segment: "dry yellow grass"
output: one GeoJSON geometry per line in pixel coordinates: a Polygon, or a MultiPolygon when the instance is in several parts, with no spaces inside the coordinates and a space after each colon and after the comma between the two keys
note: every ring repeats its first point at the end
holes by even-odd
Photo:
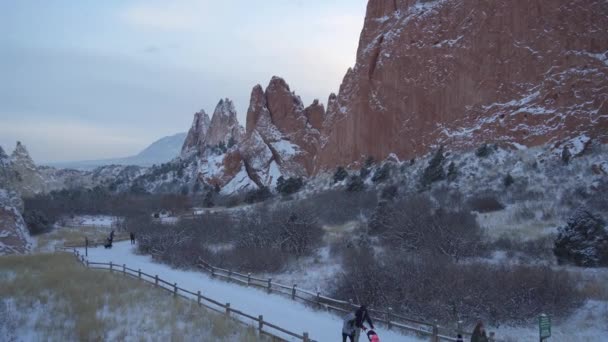
{"type": "MultiPolygon", "coordinates": [[[[48,233],[37,236],[37,242],[36,251],[41,252],[48,252],[53,250],[55,245],[62,245],[83,244],[86,237],[91,241],[98,241],[106,239],[109,236],[111,229],[102,227],[59,227],[48,233]]],[[[117,232],[115,239],[118,240],[128,237],[128,233],[124,233],[117,232]]]]}
{"type": "Polygon", "coordinates": [[[12,329],[16,338],[25,333],[33,334],[35,340],[72,341],[96,340],[118,341],[131,340],[154,341],[197,341],[213,339],[219,341],[256,341],[260,340],[253,329],[245,327],[223,316],[198,307],[196,303],[171,296],[166,292],[135,279],[102,271],[89,270],[77,263],[71,254],[39,254],[37,255],[0,257],[0,310],[0,331],[12,329]],[[13,317],[10,323],[6,317],[13,317]]]}

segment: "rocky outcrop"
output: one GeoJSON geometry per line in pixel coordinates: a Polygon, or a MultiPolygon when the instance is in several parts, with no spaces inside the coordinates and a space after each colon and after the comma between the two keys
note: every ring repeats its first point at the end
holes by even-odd
{"type": "Polygon", "coordinates": [[[222,99],[219,102],[214,111],[206,136],[206,145],[211,146],[215,146],[222,143],[228,147],[231,147],[239,142],[243,134],[243,129],[238,122],[237,115],[233,102],[228,99],[222,99]]]}
{"type": "Polygon", "coordinates": [[[338,95],[330,97],[323,131],[322,146],[316,170],[345,165],[369,156],[380,160],[394,152],[402,159],[425,153],[440,144],[453,147],[473,147],[487,141],[514,142],[530,146],[563,139],[583,133],[606,140],[608,128],[608,34],[608,2],[597,0],[560,0],[554,3],[538,0],[523,1],[403,0],[369,0],[355,66],[346,73],[338,95]]]}
{"type": "Polygon", "coordinates": [[[23,208],[23,203],[16,193],[10,192],[4,189],[0,189],[0,255],[13,254],[23,254],[29,252],[32,247],[32,241],[27,230],[25,223],[20,213],[23,208]]]}
{"type": "Polygon", "coordinates": [[[207,134],[211,122],[209,116],[202,110],[194,114],[193,122],[191,127],[184,142],[182,149],[182,157],[189,155],[198,153],[200,154],[204,152],[206,146],[206,142],[207,134]]]}
{"type": "Polygon", "coordinates": [[[4,188],[13,190],[25,197],[29,197],[49,190],[49,180],[44,177],[30,156],[25,145],[18,141],[15,148],[9,159],[3,157],[3,161],[1,166],[2,170],[0,177],[1,182],[0,186],[4,188]]]}
{"type": "Polygon", "coordinates": [[[262,141],[271,152],[271,157],[265,160],[265,165],[279,168],[281,175],[292,176],[304,176],[311,175],[314,168],[314,162],[320,139],[320,130],[324,114],[323,106],[316,101],[310,106],[305,108],[299,96],[290,90],[289,85],[281,78],[274,76],[264,92],[259,84],[253,88],[247,118],[246,139],[243,143],[241,149],[247,157],[247,161],[250,157],[248,143],[257,145],[262,141]]]}

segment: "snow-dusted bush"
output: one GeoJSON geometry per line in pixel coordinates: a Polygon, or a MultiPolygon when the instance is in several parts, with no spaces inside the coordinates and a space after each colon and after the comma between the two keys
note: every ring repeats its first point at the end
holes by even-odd
{"type": "Polygon", "coordinates": [[[475,151],[475,155],[480,158],[484,158],[489,156],[495,151],[496,147],[495,145],[483,144],[475,151]]]}
{"type": "Polygon", "coordinates": [[[53,222],[50,222],[48,218],[41,212],[36,210],[26,210],[23,215],[23,218],[25,222],[30,235],[37,235],[41,234],[46,233],[52,230],[53,226],[53,222]]]}
{"type": "Polygon", "coordinates": [[[365,184],[361,176],[353,175],[348,178],[346,190],[350,192],[356,192],[361,191],[365,189],[365,184]]]}
{"type": "Polygon", "coordinates": [[[481,213],[485,213],[502,210],[506,207],[498,200],[496,196],[492,195],[477,195],[468,199],[467,203],[470,207],[473,210],[481,213]]]}
{"type": "Polygon", "coordinates": [[[272,194],[268,187],[263,186],[259,188],[254,190],[251,190],[246,193],[244,201],[249,204],[260,202],[262,202],[272,197],[272,194]]]}
{"type": "Polygon", "coordinates": [[[214,265],[242,271],[258,272],[279,271],[291,258],[308,255],[319,246],[323,232],[315,215],[307,208],[296,207],[291,203],[273,206],[265,205],[254,211],[244,211],[236,215],[225,213],[206,214],[194,219],[184,219],[172,226],[168,226],[139,219],[130,220],[130,229],[135,230],[138,237],[140,251],[176,266],[189,267],[195,266],[201,258],[214,265]]]}
{"type": "Polygon", "coordinates": [[[567,221],[567,225],[559,228],[557,237],[555,243],[554,252],[559,262],[571,262],[579,266],[591,267],[604,266],[608,266],[608,227],[603,219],[587,210],[581,208],[574,213],[567,221]]]}
{"type": "Polygon", "coordinates": [[[360,219],[362,217],[368,217],[373,211],[378,202],[376,192],[372,190],[359,191],[355,192],[348,192],[336,189],[332,189],[318,193],[313,196],[301,199],[292,204],[296,207],[306,208],[314,213],[322,224],[333,225],[343,224],[349,221],[360,219]]]}
{"type": "Polygon", "coordinates": [[[385,181],[390,177],[391,171],[391,164],[387,163],[384,163],[380,168],[376,170],[372,177],[372,181],[375,183],[380,183],[385,181]]]}
{"type": "Polygon", "coordinates": [[[348,177],[348,173],[344,167],[341,166],[337,168],[336,171],[333,176],[333,182],[336,183],[341,181],[347,178],[348,177]]]}
{"type": "Polygon", "coordinates": [[[445,172],[443,168],[443,164],[445,160],[444,150],[442,145],[435,153],[429,161],[427,166],[424,170],[421,179],[421,185],[425,188],[431,185],[433,183],[445,179],[445,172]]]}
{"type": "Polygon", "coordinates": [[[499,265],[468,263],[455,263],[446,258],[436,257],[431,258],[420,254],[397,252],[374,254],[373,249],[350,247],[344,255],[344,275],[340,279],[334,295],[338,298],[352,298],[359,302],[382,308],[391,306],[397,313],[426,320],[438,319],[445,322],[455,322],[459,319],[471,324],[480,318],[492,324],[527,323],[541,312],[545,312],[555,317],[565,317],[581,303],[576,277],[565,271],[555,271],[548,267],[499,265]]]}
{"type": "Polygon", "coordinates": [[[277,183],[276,187],[277,191],[283,195],[289,195],[297,192],[303,187],[304,183],[301,177],[290,177],[286,179],[282,176],[277,179],[277,183]]]}
{"type": "Polygon", "coordinates": [[[426,255],[439,255],[457,260],[467,257],[482,255],[485,251],[485,247],[482,241],[483,234],[473,215],[468,211],[460,209],[436,208],[430,198],[424,194],[400,199],[392,203],[384,201],[380,202],[369,222],[370,235],[379,237],[381,242],[392,250],[415,252],[426,255]]]}

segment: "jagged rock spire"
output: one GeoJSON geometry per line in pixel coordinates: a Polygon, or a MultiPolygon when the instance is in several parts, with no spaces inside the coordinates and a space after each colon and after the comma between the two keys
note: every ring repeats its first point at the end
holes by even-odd
{"type": "Polygon", "coordinates": [[[192,125],[188,133],[183,145],[182,150],[182,156],[197,152],[198,153],[202,153],[206,146],[206,140],[211,120],[204,110],[200,110],[199,112],[195,113],[192,125]]]}

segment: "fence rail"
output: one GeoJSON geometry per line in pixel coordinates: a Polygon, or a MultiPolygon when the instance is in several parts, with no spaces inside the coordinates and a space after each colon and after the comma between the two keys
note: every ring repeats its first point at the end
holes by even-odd
{"type": "Polygon", "coordinates": [[[177,283],[172,283],[163,279],[157,275],[151,275],[142,271],[141,269],[136,270],[128,267],[124,264],[121,265],[112,263],[91,262],[74,247],[62,246],[64,247],[57,247],[56,250],[73,253],[79,262],[90,269],[106,270],[112,273],[117,273],[139,279],[169,292],[175,296],[179,296],[188,300],[196,300],[198,305],[226,315],[240,323],[247,325],[255,323],[258,333],[266,335],[280,341],[289,341],[276,333],[278,332],[304,342],[317,342],[309,337],[307,332],[300,334],[296,333],[264,320],[263,315],[256,317],[232,308],[230,303],[221,303],[211,298],[206,297],[199,291],[195,292],[179,287],[177,283]]]}
{"type": "MultiPolygon", "coordinates": [[[[249,273],[245,274],[213,266],[199,258],[199,262],[198,267],[212,276],[232,281],[248,286],[264,289],[269,293],[274,293],[289,297],[293,300],[298,300],[314,306],[320,309],[324,309],[329,312],[335,312],[341,314],[348,313],[359,307],[352,300],[346,301],[324,296],[317,292],[299,288],[296,284],[290,286],[278,283],[272,280],[272,278],[266,279],[258,278],[253,276],[249,273]]],[[[390,329],[394,327],[409,332],[424,336],[430,336],[432,342],[447,341],[457,341],[456,337],[451,337],[460,334],[463,336],[470,336],[470,334],[465,332],[460,321],[456,324],[454,328],[443,327],[435,323],[431,323],[409,318],[393,313],[390,307],[384,310],[372,309],[374,308],[367,309],[374,315],[374,320],[386,325],[390,329]]],[[[498,340],[494,339],[490,342],[501,342],[498,340]]]]}

